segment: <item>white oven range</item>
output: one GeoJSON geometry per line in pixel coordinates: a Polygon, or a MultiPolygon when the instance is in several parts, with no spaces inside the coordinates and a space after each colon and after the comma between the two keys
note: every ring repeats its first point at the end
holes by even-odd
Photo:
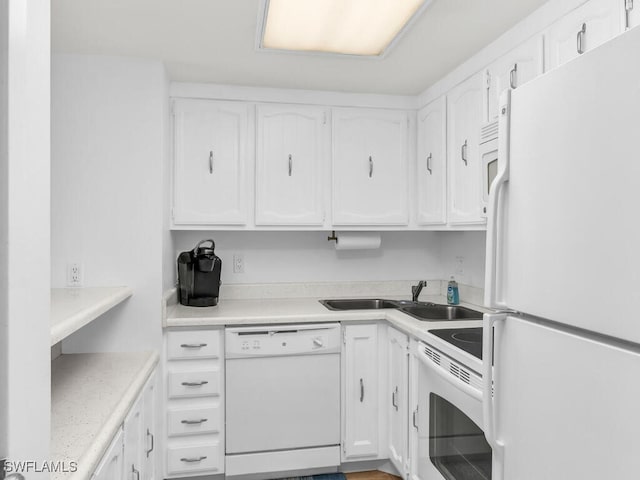
{"type": "Polygon", "coordinates": [[[417,407],[413,414],[413,450],[410,457],[412,461],[412,480],[491,480],[492,451],[484,436],[483,427],[482,392],[482,360],[448,342],[461,343],[456,340],[482,345],[482,328],[461,328],[447,330],[443,338],[430,333],[426,341],[416,341],[411,344],[413,363],[411,384],[415,385],[412,402],[417,407]]]}

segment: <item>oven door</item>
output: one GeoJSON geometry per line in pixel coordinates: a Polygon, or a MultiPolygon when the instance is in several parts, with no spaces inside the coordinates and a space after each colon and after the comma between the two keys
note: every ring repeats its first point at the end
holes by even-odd
{"type": "Polygon", "coordinates": [[[482,428],[482,407],[481,376],[425,343],[419,341],[417,345],[418,369],[418,408],[414,424],[417,431],[417,447],[413,479],[418,480],[491,480],[492,451],[485,438],[482,428]]]}

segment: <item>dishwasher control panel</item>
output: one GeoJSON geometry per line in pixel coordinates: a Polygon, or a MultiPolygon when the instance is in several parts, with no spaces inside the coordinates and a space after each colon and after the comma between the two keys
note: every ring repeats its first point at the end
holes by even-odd
{"type": "Polygon", "coordinates": [[[331,323],[329,324],[304,324],[240,327],[226,328],[225,333],[225,358],[237,358],[257,356],[272,356],[329,353],[340,352],[341,327],[339,323],[331,323]]]}

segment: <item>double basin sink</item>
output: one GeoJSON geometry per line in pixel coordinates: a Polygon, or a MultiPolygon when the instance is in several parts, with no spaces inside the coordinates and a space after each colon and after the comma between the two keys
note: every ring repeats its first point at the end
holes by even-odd
{"type": "Polygon", "coordinates": [[[397,309],[422,321],[445,321],[475,319],[481,320],[483,316],[482,313],[465,307],[430,303],[399,300],[371,299],[333,299],[320,301],[325,307],[331,310],[342,311],[346,310],[397,309]]]}

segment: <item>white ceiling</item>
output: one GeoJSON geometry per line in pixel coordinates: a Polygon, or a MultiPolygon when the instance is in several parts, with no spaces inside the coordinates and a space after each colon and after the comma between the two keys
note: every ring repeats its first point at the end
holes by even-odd
{"type": "Polygon", "coordinates": [[[254,50],[260,0],[54,0],[52,4],[52,51],[58,52],[133,56],[163,60],[171,79],[177,81],[393,94],[418,94],[548,0],[433,0],[424,13],[386,56],[380,59],[265,52],[254,50]]]}

